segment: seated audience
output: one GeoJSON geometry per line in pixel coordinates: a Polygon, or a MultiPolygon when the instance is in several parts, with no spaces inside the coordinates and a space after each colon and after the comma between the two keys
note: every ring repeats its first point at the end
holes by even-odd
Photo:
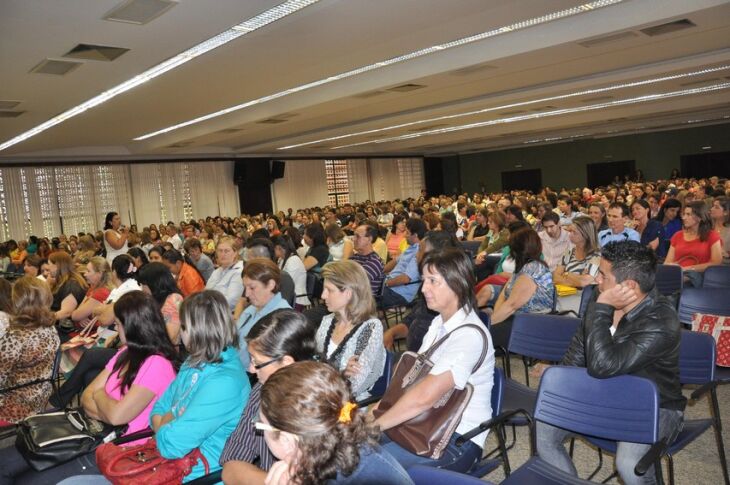
{"type": "Polygon", "coordinates": [[[346,260],[350,258],[353,252],[353,243],[345,234],[338,224],[334,223],[329,223],[325,229],[326,239],[329,251],[331,261],[337,261],[346,260]]]}
{"type": "MultiPolygon", "coordinates": [[[[553,212],[548,212],[542,219],[542,226],[543,230],[538,234],[542,244],[542,253],[545,262],[550,270],[553,272],[561,261],[564,254],[572,248],[572,243],[568,231],[565,229],[571,225],[561,225],[559,216],[553,212]]],[[[570,224],[576,218],[573,217],[570,224]]]]}
{"type": "Polygon", "coordinates": [[[492,326],[491,331],[495,346],[506,348],[511,331],[513,316],[518,313],[547,313],[551,311],[554,305],[554,298],[555,290],[551,273],[546,263],[540,259],[541,249],[540,238],[536,232],[528,227],[516,231],[511,234],[509,243],[510,253],[515,262],[515,271],[505,285],[496,301],[491,319],[492,326]]]}
{"type": "Polygon", "coordinates": [[[366,224],[360,224],[354,231],[353,237],[354,241],[355,253],[349,258],[362,266],[366,273],[370,284],[372,295],[376,297],[379,296],[382,288],[383,281],[385,277],[383,264],[381,259],[374,249],[372,242],[378,239],[377,228],[372,225],[366,224]]]}
{"type": "Polygon", "coordinates": [[[474,392],[464,410],[460,421],[441,458],[436,460],[414,454],[383,436],[384,448],[406,469],[415,464],[423,464],[441,467],[455,466],[466,471],[481,458],[486,432],[476,436],[459,448],[454,441],[464,433],[491,417],[491,394],[494,370],[494,350],[489,332],[479,333],[474,329],[456,330],[466,324],[483,325],[476,312],[474,290],[475,282],[470,259],[463,250],[451,248],[428,253],[421,262],[423,282],[422,292],[429,309],[438,312],[423,340],[419,353],[427,351],[438,339],[455,330],[449,337],[430,357],[434,365],[427,376],[416,383],[389,409],[382,413],[376,413],[376,423],[384,432],[416,417],[433,406],[454,389],[463,389],[468,382],[474,387],[474,392]],[[479,367],[473,371],[485,346],[487,350],[486,357],[479,367]]]}
{"type": "Polygon", "coordinates": [[[132,257],[135,266],[138,270],[149,262],[147,255],[144,250],[138,247],[131,247],[127,252],[128,255],[132,257]]]}
{"type": "Polygon", "coordinates": [[[353,395],[358,401],[369,397],[368,391],[382,374],[385,361],[385,350],[383,346],[383,326],[378,318],[375,303],[365,271],[360,265],[351,261],[330,262],[321,270],[324,281],[322,297],[330,314],[323,318],[316,335],[318,351],[326,361],[342,372],[349,381],[353,395]]]}
{"type": "Polygon", "coordinates": [[[629,240],[639,242],[640,237],[637,231],[626,226],[628,221],[629,210],[627,206],[620,202],[615,202],[610,204],[607,213],[608,224],[609,228],[598,233],[600,247],[602,247],[611,242],[621,242],[629,240]]]}
{"type": "Polygon", "coordinates": [[[569,195],[562,195],[558,197],[557,208],[559,212],[559,226],[567,226],[573,223],[571,221],[581,213],[575,211],[573,205],[573,201],[569,195]]]}
{"type": "Polygon", "coordinates": [[[50,381],[55,358],[60,343],[58,335],[53,325],[54,315],[50,309],[53,297],[47,284],[36,278],[28,276],[19,279],[13,284],[12,293],[13,312],[7,329],[0,339],[0,353],[2,360],[0,367],[0,390],[25,385],[14,390],[0,393],[0,422],[8,422],[15,423],[44,409],[52,389],[50,381]],[[32,383],[46,378],[48,381],[32,383]]]}
{"type": "Polygon", "coordinates": [[[14,311],[12,304],[12,284],[3,278],[0,278],[0,340],[5,335],[14,311]]]}
{"type": "Polygon", "coordinates": [[[238,302],[243,293],[243,286],[241,280],[241,273],[243,269],[243,262],[239,260],[234,243],[234,239],[227,236],[219,238],[216,248],[216,259],[218,266],[207,281],[205,288],[211,290],[216,290],[222,293],[225,297],[229,305],[231,312],[238,302]]]}
{"type": "MultiPolygon", "coordinates": [[[[561,364],[586,367],[591,376],[605,378],[628,374],[650,379],[656,384],[660,398],[659,437],[671,443],[681,429],[686,401],[682,394],[679,377],[679,352],[681,327],[674,306],[655,289],[656,258],[652,251],[638,242],[614,242],[603,247],[597,280],[600,293],[596,301],[589,303],[588,308],[561,364]]],[[[537,450],[540,457],[566,472],[576,475],[576,469],[562,443],[571,435],[568,431],[537,422],[537,450]]],[[[634,467],[652,445],[620,442],[617,449],[616,468],[625,484],[655,483],[654,467],[650,466],[643,478],[634,474],[634,467]]]]}
{"type": "Polygon", "coordinates": [[[326,235],[320,223],[312,223],[305,228],[303,239],[308,249],[305,255],[302,259],[305,267],[307,271],[321,271],[321,268],[328,262],[330,254],[328,246],[326,244],[326,235]]]}
{"type": "Polygon", "coordinates": [[[184,246],[185,254],[190,257],[206,283],[215,269],[212,260],[203,252],[201,242],[195,238],[191,238],[185,241],[184,246]]]}
{"type": "Polygon", "coordinates": [[[280,269],[288,274],[292,279],[294,284],[295,300],[295,306],[299,311],[311,304],[307,294],[307,277],[306,270],[302,261],[296,253],[294,245],[289,237],[285,235],[281,235],[273,237],[274,254],[280,269]]]}
{"type": "Polygon", "coordinates": [[[661,223],[649,217],[651,210],[648,202],[643,199],[636,199],[631,206],[631,210],[636,231],[640,234],[640,242],[654,251],[658,249],[664,236],[664,231],[661,223]]]}
{"type": "Polygon", "coordinates": [[[82,326],[85,320],[92,318],[94,310],[104,304],[107,300],[114,285],[110,266],[105,258],[96,256],[98,257],[92,257],[86,265],[86,270],[84,273],[84,278],[88,284],[88,288],[85,298],[73,312],[70,316],[74,322],[83,322],[77,325],[77,327],[82,326]]]}
{"type": "Polygon", "coordinates": [[[406,238],[406,224],[407,218],[400,214],[396,214],[392,216],[391,228],[386,237],[385,241],[388,253],[388,259],[394,260],[398,259],[401,253],[401,245],[406,238]]]}
{"type": "Polygon", "coordinates": [[[486,238],[489,231],[488,218],[489,213],[486,208],[482,208],[477,211],[475,221],[471,226],[467,234],[466,240],[482,241],[486,238]]]}
{"type": "Polygon", "coordinates": [[[601,232],[608,228],[606,209],[602,204],[596,202],[590,204],[588,208],[588,215],[593,221],[596,228],[597,232],[601,232]]]}
{"type": "Polygon", "coordinates": [[[682,221],[680,215],[682,207],[681,203],[676,198],[669,198],[664,201],[656,218],[662,225],[663,229],[663,239],[657,251],[657,255],[661,257],[665,257],[669,249],[671,238],[676,232],[682,229],[682,221]]]}
{"type": "Polygon", "coordinates": [[[420,240],[425,236],[426,230],[425,223],[420,219],[409,219],[406,224],[406,232],[409,245],[405,252],[399,257],[393,268],[386,277],[380,301],[381,307],[386,308],[407,305],[413,301],[418,292],[420,280],[418,264],[416,257],[419,247],[420,240]]]}
{"type": "MultiPolygon", "coordinates": [[[[84,391],[81,400],[82,408],[88,417],[114,425],[129,424],[125,434],[131,434],[148,428],[151,409],[174,379],[179,363],[176,351],[169,341],[158,305],[152,298],[139,291],[134,291],[124,295],[114,305],[115,316],[120,322],[120,339],[123,345],[107,364],[105,368],[84,391]]],[[[0,475],[5,477],[4,483],[25,484],[56,483],[64,478],[81,475],[98,475],[99,471],[93,453],[79,457],[71,461],[41,472],[34,472],[14,447],[0,451],[0,461],[3,465],[0,475]]]]}
{"type": "Polygon", "coordinates": [[[710,215],[713,222],[714,229],[720,236],[722,244],[723,263],[730,264],[730,197],[720,196],[714,200],[710,209],[710,215]]]}
{"type": "Polygon", "coordinates": [[[149,262],[162,262],[162,256],[165,252],[165,248],[161,245],[159,245],[151,248],[148,252],[148,256],[149,262]]]}
{"type": "Polygon", "coordinates": [[[311,360],[316,352],[316,345],[313,328],[302,314],[292,310],[280,309],[271,313],[254,325],[246,338],[250,358],[249,371],[257,376],[259,382],[253,386],[246,406],[236,429],[229,437],[221,456],[220,463],[223,467],[223,480],[227,485],[264,484],[268,472],[276,460],[267,446],[262,434],[258,433],[254,425],[259,416],[261,389],[269,377],[278,370],[295,362],[311,360]]]}
{"type": "Polygon", "coordinates": [[[694,201],[686,205],[682,214],[683,228],[671,238],[669,250],[664,263],[682,266],[685,281],[692,286],[701,288],[704,271],[710,266],[722,264],[722,242],[718,233],[713,227],[706,204],[702,201],[694,201]]]}
{"type": "Polygon", "coordinates": [[[167,250],[162,257],[162,262],[174,276],[178,287],[185,298],[196,292],[202,291],[205,287],[205,280],[190,259],[182,255],[179,251],[173,250],[167,250]]]}
{"type": "Polygon", "coordinates": [[[236,322],[236,326],[239,340],[238,350],[244,369],[249,367],[249,355],[245,342],[245,338],[253,326],[262,318],[275,310],[284,308],[291,309],[290,305],[284,300],[280,292],[280,283],[281,269],[269,258],[254,258],[247,262],[243,271],[242,281],[248,305],[241,313],[236,322]]]}
{"type": "Polygon", "coordinates": [[[44,281],[46,280],[42,273],[42,266],[48,261],[37,254],[30,254],[26,259],[24,263],[23,270],[24,275],[36,277],[44,281]]]}
{"type": "Polygon", "coordinates": [[[600,250],[597,240],[597,234],[593,220],[585,216],[574,218],[569,230],[569,236],[573,247],[567,250],[561,261],[552,273],[553,283],[579,288],[594,284],[598,271],[598,267],[600,260],[600,250]]]}
{"type": "Polygon", "coordinates": [[[325,364],[314,362],[298,362],[282,368],[269,377],[261,390],[261,411],[255,427],[263,431],[266,442],[273,455],[282,460],[272,465],[265,483],[295,483],[303,485],[332,484],[358,484],[407,485],[413,483],[403,468],[377,444],[378,430],[372,424],[366,414],[357,411],[347,384],[337,371],[325,364]]]}
{"type": "Polygon", "coordinates": [[[123,295],[128,292],[133,291],[140,290],[141,288],[136,280],[137,274],[137,270],[131,257],[126,254],[120,254],[112,260],[111,271],[111,280],[114,287],[111,291],[104,305],[95,308],[91,313],[98,318],[100,325],[108,326],[114,323],[113,304],[123,295]]]}
{"type": "Polygon", "coordinates": [[[53,295],[53,301],[51,305],[51,310],[55,312],[55,316],[56,320],[61,320],[65,318],[69,318],[73,312],[84,299],[87,291],[87,284],[83,277],[79,274],[73,261],[70,255],[62,251],[56,251],[50,255],[48,262],[51,275],[51,288],[53,295]]]}
{"type": "MultiPolygon", "coordinates": [[[[195,294],[184,301],[180,310],[182,342],[188,352],[188,356],[175,379],[151,410],[151,423],[159,453],[167,459],[181,458],[197,447],[206,458],[212,472],[220,470],[219,461],[226,441],[235,428],[248,399],[250,387],[237,352],[238,336],[230,316],[228,302],[220,292],[208,290],[195,294]]],[[[199,461],[184,479],[188,482],[205,474],[203,463],[199,461]]]]}
{"type": "Polygon", "coordinates": [[[488,214],[487,218],[488,220],[489,231],[486,236],[482,241],[477,253],[476,260],[477,265],[482,264],[485,260],[487,255],[501,251],[502,248],[508,244],[509,239],[509,235],[503,213],[500,211],[495,211],[488,214]]]}
{"type": "Polygon", "coordinates": [[[150,263],[141,269],[137,278],[143,292],[152,295],[159,308],[164,321],[169,339],[173,345],[177,346],[180,342],[179,336],[180,326],[179,308],[183,301],[183,297],[172,275],[167,266],[161,263],[150,263]]]}

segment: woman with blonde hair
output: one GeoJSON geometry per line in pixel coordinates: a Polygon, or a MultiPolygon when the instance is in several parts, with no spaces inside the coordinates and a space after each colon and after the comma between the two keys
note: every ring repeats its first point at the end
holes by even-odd
{"type": "Polygon", "coordinates": [[[50,254],[48,261],[52,281],[51,288],[53,295],[53,299],[50,309],[55,312],[55,319],[60,320],[71,316],[73,312],[85,298],[88,286],[85,280],[77,270],[72,258],[69,254],[63,251],[57,251],[50,254]]]}
{"type": "Polygon", "coordinates": [[[84,273],[84,278],[88,285],[88,290],[84,299],[72,313],[71,317],[73,321],[78,322],[91,317],[94,309],[104,304],[107,300],[111,291],[115,287],[112,281],[111,270],[109,264],[105,258],[99,256],[91,258],[86,265],[86,270],[84,273]]]}
{"type": "Polygon", "coordinates": [[[382,374],[385,362],[385,349],[383,345],[383,325],[377,317],[376,306],[367,274],[361,265],[352,261],[329,262],[321,271],[324,280],[322,298],[331,313],[323,318],[316,334],[318,351],[324,359],[343,372],[350,382],[353,393],[358,401],[369,397],[368,391],[382,374]]]}
{"type": "Polygon", "coordinates": [[[407,485],[413,483],[403,468],[377,444],[378,431],[368,416],[357,411],[346,382],[336,370],[325,364],[316,362],[297,362],[278,370],[269,377],[261,391],[261,412],[255,426],[264,432],[264,438],[273,455],[281,460],[272,466],[265,482],[270,484],[293,483],[301,485],[324,484],[358,484],[407,485]]]}
{"type": "Polygon", "coordinates": [[[0,339],[0,349],[3,365],[0,366],[0,390],[19,387],[6,392],[0,392],[0,421],[17,422],[44,409],[52,389],[50,381],[55,357],[59,344],[59,336],[53,325],[54,316],[50,309],[53,297],[47,283],[34,277],[27,276],[21,278],[14,283],[12,291],[12,301],[14,312],[6,332],[0,339]]]}
{"type": "Polygon", "coordinates": [[[600,251],[595,224],[592,218],[585,216],[581,216],[574,219],[572,224],[569,228],[569,238],[574,246],[569,248],[552,274],[554,284],[560,284],[580,288],[594,284],[600,261],[600,251]]]}

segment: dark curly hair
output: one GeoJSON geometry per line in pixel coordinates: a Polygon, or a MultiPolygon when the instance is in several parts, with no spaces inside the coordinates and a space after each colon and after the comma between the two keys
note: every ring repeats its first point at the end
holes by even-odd
{"type": "Polygon", "coordinates": [[[300,456],[295,469],[291,469],[292,481],[302,485],[319,484],[336,477],[338,472],[346,476],[354,472],[360,462],[360,449],[362,445],[377,446],[379,432],[367,415],[354,410],[350,412],[351,422],[340,422],[339,417],[343,406],[353,400],[348,382],[337,370],[325,363],[305,361],[294,363],[278,370],[268,378],[261,391],[261,411],[274,428],[297,435],[300,456]]]}

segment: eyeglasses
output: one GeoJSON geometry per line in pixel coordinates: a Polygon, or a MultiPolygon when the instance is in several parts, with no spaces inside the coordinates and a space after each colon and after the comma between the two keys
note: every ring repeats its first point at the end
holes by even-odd
{"type": "Polygon", "coordinates": [[[251,360],[251,364],[255,370],[260,370],[265,367],[277,361],[281,360],[281,357],[277,357],[270,360],[264,363],[258,364],[255,363],[255,361],[251,360]]]}

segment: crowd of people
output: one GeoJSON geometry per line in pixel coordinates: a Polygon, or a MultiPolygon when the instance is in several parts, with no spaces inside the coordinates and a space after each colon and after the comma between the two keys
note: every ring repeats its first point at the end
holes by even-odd
{"type": "MultiPolygon", "coordinates": [[[[227,218],[217,217],[128,229],[115,211],[108,214],[100,232],[4,242],[0,251],[0,419],[7,427],[47,408],[67,408],[76,397],[87,416],[112,425],[129,424],[126,434],[151,427],[161,455],[177,459],[198,448],[214,470],[222,469],[225,483],[411,483],[405,470],[416,463],[468,471],[481,456],[486,432],[457,447],[456,438],[493,415],[490,402],[496,347],[506,347],[514,317],[521,313],[548,313],[556,309],[557,288],[597,285],[601,293],[591,312],[593,320],[631,310],[639,297],[661,302],[652,292],[653,282],[622,268],[620,258],[639,259],[650,274],[657,261],[682,267],[686,285],[701,286],[703,274],[710,265],[730,264],[730,180],[713,177],[701,180],[676,178],[655,182],[636,181],[595,188],[446,195],[357,204],[227,218]],[[386,433],[427,411],[454,389],[462,389],[469,383],[476,389],[443,455],[438,460],[419,456],[388,438],[386,433]],[[450,331],[454,334],[430,356],[434,368],[387,411],[358,411],[356,402],[370,397],[396,341],[404,339],[407,350],[424,353],[450,331]],[[51,397],[50,377],[60,346],[90,329],[101,338],[79,354],[58,393],[51,397]],[[465,325],[482,325],[478,310],[491,314],[490,332],[452,332],[465,325]],[[384,326],[384,313],[395,307],[407,307],[403,320],[384,326]]],[[[0,449],[0,483],[106,483],[91,454],[41,472],[33,471],[14,447],[0,449]]],[[[591,367],[584,348],[576,343],[571,364],[591,367]]],[[[206,473],[199,462],[185,480],[192,480],[206,473]]],[[[544,444],[559,439],[544,429],[539,437],[544,444]]],[[[595,326],[587,326],[575,338],[582,343],[595,326]]],[[[671,389],[672,411],[684,408],[671,389]]]]}

